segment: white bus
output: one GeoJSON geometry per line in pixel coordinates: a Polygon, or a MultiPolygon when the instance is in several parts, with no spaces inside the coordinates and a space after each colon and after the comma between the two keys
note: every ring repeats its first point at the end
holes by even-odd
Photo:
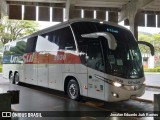
{"type": "Polygon", "coordinates": [[[125,100],[129,99],[133,96],[138,97],[144,94],[145,88],[144,81],[145,81],[141,54],[139,49],[138,44],[131,32],[127,29],[119,25],[102,21],[90,19],[74,19],[40,31],[28,36],[12,42],[8,43],[4,46],[3,65],[3,76],[10,79],[11,83],[17,84],[20,82],[51,88],[57,90],[64,91],[65,95],[66,93],[70,99],[77,100],[82,96],[84,96],[110,102],[125,100]]]}

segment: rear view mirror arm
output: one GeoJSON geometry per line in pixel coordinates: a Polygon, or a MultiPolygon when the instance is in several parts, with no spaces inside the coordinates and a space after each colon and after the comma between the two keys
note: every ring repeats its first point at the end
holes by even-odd
{"type": "Polygon", "coordinates": [[[153,45],[147,42],[143,41],[138,41],[138,45],[139,44],[145,45],[149,47],[151,52],[151,55],[154,56],[155,52],[155,50],[153,45]]]}
{"type": "Polygon", "coordinates": [[[84,38],[93,38],[104,37],[108,42],[109,48],[113,50],[115,50],[117,46],[117,42],[115,38],[111,33],[105,32],[96,32],[96,33],[82,34],[81,36],[84,38]]]}

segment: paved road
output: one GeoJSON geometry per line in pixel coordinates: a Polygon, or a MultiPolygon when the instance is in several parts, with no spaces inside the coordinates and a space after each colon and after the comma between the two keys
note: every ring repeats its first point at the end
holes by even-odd
{"type": "Polygon", "coordinates": [[[146,85],[153,86],[155,86],[160,87],[160,73],[145,73],[146,83],[146,85]]]}

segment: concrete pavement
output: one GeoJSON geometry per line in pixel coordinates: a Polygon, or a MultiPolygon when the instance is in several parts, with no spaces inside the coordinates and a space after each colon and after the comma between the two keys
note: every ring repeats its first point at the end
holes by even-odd
{"type": "Polygon", "coordinates": [[[134,100],[138,100],[139,101],[153,103],[154,101],[154,94],[160,94],[160,92],[150,91],[146,90],[144,94],[145,95],[140,96],[142,97],[132,98],[134,100]]]}
{"type": "Polygon", "coordinates": [[[142,97],[132,98],[135,100],[146,102],[153,103],[154,101],[154,94],[160,94],[160,73],[159,72],[153,73],[155,72],[147,72],[145,73],[146,85],[147,89],[144,94],[145,95],[140,96],[142,97]],[[156,90],[152,90],[148,88],[152,88],[156,90]]]}
{"type": "Polygon", "coordinates": [[[145,72],[146,86],[154,88],[160,88],[160,72],[154,72],[156,73],[152,72],[145,72]]]}

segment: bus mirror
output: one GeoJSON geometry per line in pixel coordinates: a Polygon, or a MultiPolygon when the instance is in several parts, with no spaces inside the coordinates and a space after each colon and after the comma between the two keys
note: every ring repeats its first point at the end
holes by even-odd
{"type": "Polygon", "coordinates": [[[107,39],[108,43],[109,49],[114,50],[117,48],[117,43],[115,38],[111,33],[105,32],[95,32],[97,33],[84,34],[80,35],[84,38],[94,38],[103,37],[107,39]]]}
{"type": "Polygon", "coordinates": [[[151,55],[154,56],[155,52],[155,50],[153,45],[147,42],[143,41],[138,41],[138,45],[139,44],[145,45],[149,47],[151,52],[151,55]]]}

